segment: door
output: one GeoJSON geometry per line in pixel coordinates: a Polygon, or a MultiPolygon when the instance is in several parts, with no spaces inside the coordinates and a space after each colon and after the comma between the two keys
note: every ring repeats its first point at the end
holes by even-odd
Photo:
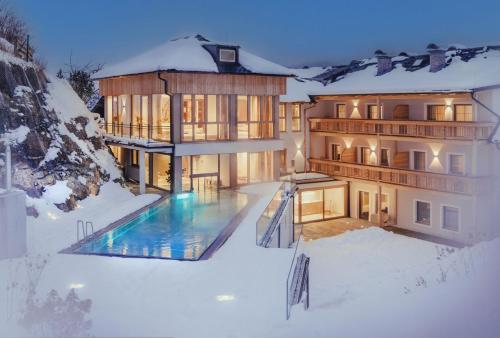
{"type": "Polygon", "coordinates": [[[341,154],[340,145],[336,144],[331,144],[331,159],[335,161],[340,161],[341,159],[341,154]]]}
{"type": "Polygon", "coordinates": [[[199,192],[210,191],[214,191],[218,189],[219,183],[219,178],[217,173],[212,173],[214,174],[193,174],[191,177],[193,190],[199,192]]]}
{"type": "Polygon", "coordinates": [[[369,193],[364,191],[359,191],[358,202],[358,218],[361,219],[369,221],[369,217],[370,209],[369,211],[370,202],[369,193]]]}
{"type": "Polygon", "coordinates": [[[414,151],[413,154],[413,168],[414,170],[425,171],[426,169],[426,153],[421,151],[414,151]]]}

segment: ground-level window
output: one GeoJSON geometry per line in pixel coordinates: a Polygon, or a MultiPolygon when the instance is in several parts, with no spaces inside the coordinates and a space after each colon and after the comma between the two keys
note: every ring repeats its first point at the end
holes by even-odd
{"type": "Polygon", "coordinates": [[[443,229],[444,229],[457,232],[459,231],[459,209],[455,207],[449,206],[443,206],[442,209],[442,225],[443,229]]]}
{"type": "Polygon", "coordinates": [[[454,107],[454,112],[455,120],[458,121],[473,121],[473,117],[472,106],[471,104],[455,104],[454,107]]]}
{"type": "Polygon", "coordinates": [[[449,154],[449,173],[459,175],[464,175],[465,173],[465,156],[462,154],[449,154]]]}
{"type": "Polygon", "coordinates": [[[294,215],[296,224],[297,223],[317,221],[341,217],[346,217],[346,186],[339,186],[335,187],[321,187],[312,189],[302,190],[300,188],[295,198],[294,215]]]}
{"type": "Polygon", "coordinates": [[[229,154],[208,154],[204,155],[182,156],[182,187],[183,191],[212,191],[222,187],[228,187],[230,184],[229,154]]]}
{"type": "Polygon", "coordinates": [[[431,205],[429,202],[419,201],[415,201],[415,223],[426,225],[431,225],[431,205]]]}
{"type": "Polygon", "coordinates": [[[427,118],[428,120],[439,121],[444,121],[445,119],[445,114],[446,106],[444,105],[428,105],[427,108],[427,118]]]}
{"type": "Polygon", "coordinates": [[[280,104],[279,107],[279,131],[282,132],[286,132],[286,105],[284,104],[280,104]]]}
{"type": "Polygon", "coordinates": [[[301,111],[300,104],[293,104],[292,107],[292,131],[295,132],[300,132],[301,130],[301,111]]]}
{"type": "Polygon", "coordinates": [[[342,103],[338,103],[336,106],[336,115],[334,115],[338,118],[346,118],[346,104],[342,103]]]}
{"type": "Polygon", "coordinates": [[[270,181],[274,179],[273,170],[273,151],[266,151],[268,152],[250,153],[237,153],[237,184],[244,184],[270,181]]]}

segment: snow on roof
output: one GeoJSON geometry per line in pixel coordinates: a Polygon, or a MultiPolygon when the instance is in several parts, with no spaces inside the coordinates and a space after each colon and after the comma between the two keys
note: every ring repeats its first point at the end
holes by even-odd
{"type": "Polygon", "coordinates": [[[173,39],[153,49],[119,63],[105,67],[94,75],[94,79],[124,75],[154,72],[159,70],[208,72],[221,73],[227,71],[222,71],[214,59],[212,55],[206,47],[217,45],[228,47],[232,47],[238,49],[239,59],[239,66],[238,71],[228,71],[232,73],[251,73],[271,75],[279,75],[288,76],[292,74],[288,68],[264,59],[245,50],[234,44],[220,43],[209,40],[200,35],[196,35],[173,39]]]}
{"type": "Polygon", "coordinates": [[[438,72],[433,73],[429,71],[429,55],[400,56],[392,59],[393,69],[385,74],[377,76],[377,58],[372,58],[355,61],[346,66],[331,67],[322,74],[315,76],[313,80],[301,79],[288,79],[287,95],[280,96],[283,102],[309,102],[309,95],[375,94],[396,93],[470,91],[481,88],[500,84],[500,47],[482,47],[478,48],[457,49],[446,52],[446,66],[438,72]]]}

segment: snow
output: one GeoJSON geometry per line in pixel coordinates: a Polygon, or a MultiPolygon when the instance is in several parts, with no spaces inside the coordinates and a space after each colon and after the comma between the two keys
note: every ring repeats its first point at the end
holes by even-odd
{"type": "MultiPolygon", "coordinates": [[[[54,109],[62,123],[58,125],[59,131],[61,135],[66,135],[79,146],[80,150],[88,156],[109,174],[111,180],[121,177],[121,173],[116,165],[115,160],[111,153],[106,148],[95,150],[91,142],[86,140],[82,140],[68,130],[64,123],[74,123],[74,119],[78,117],[86,117],[88,120],[85,130],[88,138],[93,137],[101,137],[101,132],[95,119],[96,114],[91,113],[83,102],[73,90],[67,81],[49,74],[47,76],[50,82],[48,84],[48,94],[46,94],[46,108],[49,110],[54,109]]],[[[47,154],[44,161],[49,161],[54,154],[57,143],[63,140],[55,140],[56,144],[48,150],[54,149],[47,154]]]]}
{"type": "Polygon", "coordinates": [[[52,203],[61,203],[65,202],[68,197],[73,191],[67,186],[67,181],[55,181],[57,182],[53,185],[45,187],[45,191],[42,196],[47,202],[52,203]]]}
{"type": "MultiPolygon", "coordinates": [[[[431,243],[394,234],[375,228],[353,231],[340,236],[301,243],[298,249],[311,256],[311,308],[305,312],[300,305],[293,308],[291,320],[285,321],[285,286],[293,249],[266,249],[255,246],[255,223],[279,187],[278,182],[243,187],[242,191],[256,195],[257,201],[228,241],[208,261],[190,262],[56,254],[61,249],[75,241],[75,220],[79,218],[92,220],[99,228],[157,198],[150,195],[134,196],[123,193],[123,189],[108,182],[101,195],[81,201],[81,208],[66,214],[48,205],[47,212],[56,212],[55,220],[43,214],[37,219],[29,218],[29,257],[50,253],[47,266],[39,281],[38,294],[43,296],[52,288],[62,293],[77,285],[80,298],[93,300],[91,317],[93,324],[90,334],[94,336],[247,337],[499,337],[500,304],[496,285],[500,282],[499,259],[500,239],[450,253],[442,247],[431,243]]],[[[0,261],[0,304],[6,299],[6,288],[2,285],[18,275],[17,281],[24,283],[22,268],[16,272],[20,260],[0,261]]],[[[12,320],[0,325],[0,336],[26,336],[12,320]]],[[[9,302],[19,305],[21,294],[9,302]]],[[[8,308],[0,305],[0,314],[8,308]]]]}
{"type": "MultiPolygon", "coordinates": [[[[161,70],[212,72],[218,73],[218,68],[211,55],[203,46],[211,44],[221,44],[216,42],[211,41],[207,42],[199,39],[195,36],[188,36],[186,37],[173,39],[151,50],[119,63],[105,67],[94,75],[95,79],[115,76],[153,72],[161,70]]],[[[239,51],[239,58],[240,64],[252,72],[256,73],[278,75],[290,75],[289,69],[285,67],[259,57],[240,48],[239,51]]],[[[222,45],[230,46],[231,45],[223,42],[222,45]]]]}
{"type": "Polygon", "coordinates": [[[20,144],[20,143],[24,142],[30,130],[27,126],[21,125],[19,127],[8,132],[3,134],[1,138],[6,139],[12,142],[20,144]]]}

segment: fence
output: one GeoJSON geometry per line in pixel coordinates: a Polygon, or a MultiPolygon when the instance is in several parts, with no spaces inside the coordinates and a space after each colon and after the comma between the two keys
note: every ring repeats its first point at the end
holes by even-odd
{"type": "Polygon", "coordinates": [[[285,181],[281,186],[256,223],[256,245],[264,247],[287,248],[295,241],[294,234],[295,232],[293,220],[293,197],[297,187],[285,181]]]}

